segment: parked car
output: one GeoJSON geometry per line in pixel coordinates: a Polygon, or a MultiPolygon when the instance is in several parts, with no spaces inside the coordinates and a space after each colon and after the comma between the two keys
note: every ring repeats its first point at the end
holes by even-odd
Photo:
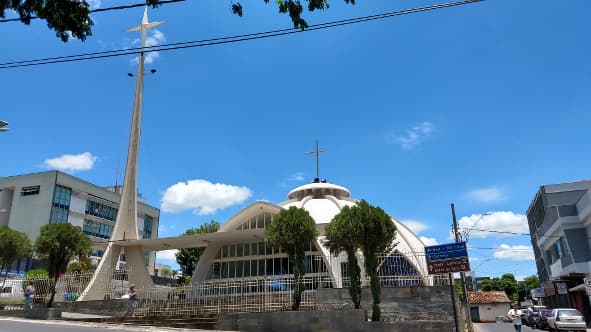
{"type": "Polygon", "coordinates": [[[548,329],[548,324],[547,319],[550,315],[552,311],[551,309],[540,309],[538,316],[537,327],[537,328],[542,329],[548,329]]]}
{"type": "Polygon", "coordinates": [[[571,330],[575,330],[586,331],[586,324],[584,319],[582,315],[578,310],[569,308],[560,308],[556,309],[553,309],[547,319],[549,331],[571,330]]]}

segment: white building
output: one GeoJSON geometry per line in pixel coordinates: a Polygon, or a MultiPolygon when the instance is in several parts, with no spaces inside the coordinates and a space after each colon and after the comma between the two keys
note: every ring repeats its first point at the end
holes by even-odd
{"type": "MultiPolygon", "coordinates": [[[[192,284],[207,282],[286,277],[294,276],[286,253],[272,248],[264,243],[264,229],[281,209],[293,206],[307,210],[315,221],[321,235],[311,243],[306,253],[306,277],[330,277],[335,287],[340,287],[343,279],[346,281],[346,255],[342,254],[336,260],[323,244],[323,229],[343,207],[356,205],[357,200],[350,197],[349,190],[341,186],[323,182],[315,182],[293,189],[288,195],[288,200],[278,204],[259,201],[252,204],[239,212],[228,220],[217,233],[200,235],[199,239],[206,247],[196,267],[193,277],[192,284]]],[[[381,276],[425,276],[427,272],[424,254],[424,245],[412,231],[393,217],[392,219],[397,229],[394,249],[382,263],[379,272],[381,276]]],[[[362,262],[361,253],[358,261],[362,262]]]]}
{"type": "MultiPolygon", "coordinates": [[[[120,199],[119,187],[111,187],[103,188],[67,174],[57,171],[44,172],[5,177],[0,178],[0,226],[5,226],[27,234],[33,242],[38,237],[41,227],[47,224],[58,223],[69,223],[82,228],[83,232],[94,241],[92,256],[96,259],[101,257],[106,243],[110,238],[114,226],[120,199]]],[[[138,204],[137,225],[142,238],[157,238],[160,211],[140,200],[138,204]]],[[[28,268],[31,260],[21,261],[14,265],[12,269],[21,272],[28,268]]],[[[145,254],[149,270],[153,271],[154,267],[155,253],[145,254]]]]}

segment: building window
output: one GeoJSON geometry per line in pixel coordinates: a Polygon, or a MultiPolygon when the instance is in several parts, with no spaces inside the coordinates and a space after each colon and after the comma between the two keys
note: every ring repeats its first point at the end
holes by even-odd
{"type": "Polygon", "coordinates": [[[55,187],[53,202],[50,217],[50,224],[64,223],[68,223],[68,218],[70,202],[71,194],[71,189],[69,188],[57,185],[55,187]]]}
{"type": "Polygon", "coordinates": [[[113,226],[95,221],[91,220],[85,219],[83,225],[83,233],[87,235],[105,239],[109,239],[111,236],[113,230],[113,226]]]}
{"type": "Polygon", "coordinates": [[[151,216],[146,215],[144,219],[144,225],[143,232],[144,230],[143,238],[145,239],[152,238],[152,234],[153,220],[151,216]]]}
{"type": "Polygon", "coordinates": [[[117,214],[117,209],[103,204],[88,200],[86,203],[86,208],[85,213],[89,215],[95,216],[106,220],[115,221],[117,214]]]}
{"type": "Polygon", "coordinates": [[[21,196],[38,195],[40,191],[40,186],[38,185],[34,186],[21,187],[21,196]]]}

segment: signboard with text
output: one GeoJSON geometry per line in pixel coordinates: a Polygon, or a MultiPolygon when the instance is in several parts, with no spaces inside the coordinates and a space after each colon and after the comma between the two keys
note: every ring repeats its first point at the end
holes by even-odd
{"type": "Polygon", "coordinates": [[[470,269],[466,244],[465,242],[460,242],[458,243],[454,243],[439,245],[425,247],[425,252],[428,270],[428,274],[437,274],[459,272],[469,271],[470,269]]]}

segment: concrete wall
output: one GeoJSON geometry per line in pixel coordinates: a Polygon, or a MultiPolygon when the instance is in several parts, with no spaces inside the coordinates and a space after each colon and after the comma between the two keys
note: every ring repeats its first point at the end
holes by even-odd
{"type": "Polygon", "coordinates": [[[290,332],[370,332],[380,332],[439,331],[443,332],[454,330],[453,322],[437,321],[408,321],[392,323],[384,322],[367,322],[367,310],[334,310],[312,311],[292,311],[257,313],[230,313],[218,315],[217,330],[230,330],[250,332],[269,332],[273,331],[290,332]]]}
{"type": "Polygon", "coordinates": [[[369,288],[362,288],[361,301],[362,309],[355,310],[351,301],[348,289],[316,289],[316,303],[320,310],[312,311],[288,311],[257,313],[229,313],[219,315],[217,328],[221,330],[259,331],[306,332],[332,331],[339,332],[376,331],[404,332],[413,331],[455,331],[454,309],[451,299],[452,290],[457,303],[455,289],[449,286],[436,286],[432,287],[382,288],[381,305],[383,322],[367,322],[368,316],[371,312],[372,296],[369,288]]]}
{"type": "MultiPolygon", "coordinates": [[[[445,321],[454,321],[454,311],[450,286],[435,286],[431,287],[418,287],[400,288],[394,287],[381,289],[381,302],[382,320],[399,322],[412,320],[445,321]]],[[[347,289],[318,289],[316,295],[317,299],[317,303],[320,309],[335,309],[352,308],[352,303],[347,289]]],[[[372,304],[371,290],[368,288],[363,288],[361,298],[361,308],[371,310],[372,304]]],[[[457,301],[458,297],[454,289],[454,297],[457,301]]]]}
{"type": "Polygon", "coordinates": [[[497,316],[506,316],[510,308],[510,303],[492,303],[490,304],[482,304],[478,305],[480,322],[495,322],[497,316]]]}
{"type": "Polygon", "coordinates": [[[126,313],[128,309],[128,300],[122,299],[114,299],[116,300],[92,301],[85,301],[77,302],[79,301],[67,302],[55,302],[54,306],[60,309],[64,312],[73,312],[87,314],[91,314],[109,316],[120,316],[126,313]]]}

